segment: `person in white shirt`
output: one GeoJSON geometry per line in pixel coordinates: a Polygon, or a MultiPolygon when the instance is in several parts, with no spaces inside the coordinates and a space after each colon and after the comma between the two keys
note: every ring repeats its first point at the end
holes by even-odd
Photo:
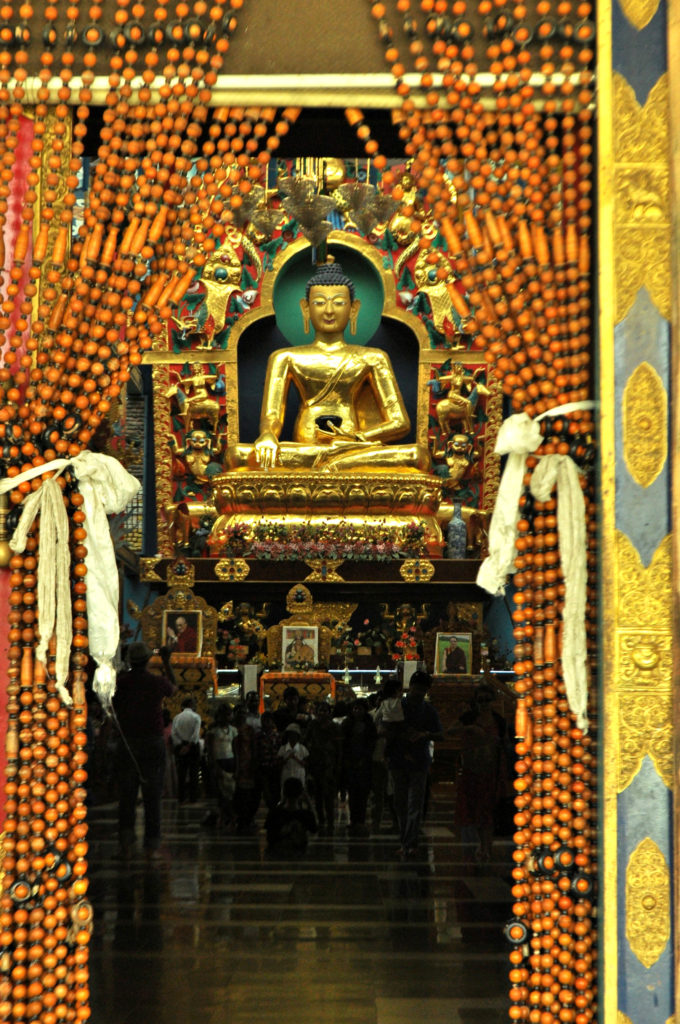
{"type": "Polygon", "coordinates": [[[259,696],[257,691],[249,691],[246,695],[245,699],[246,715],[246,722],[258,733],[261,728],[261,721],[259,711],[259,696]]]}
{"type": "Polygon", "coordinates": [[[299,778],[304,788],[306,780],[306,762],[310,752],[300,741],[301,729],[296,723],[291,723],[286,729],[284,736],[284,744],[279,748],[278,755],[282,762],[281,779],[282,793],[284,784],[287,778],[299,778]]]}
{"type": "Polygon", "coordinates": [[[200,715],[196,711],[195,699],[187,696],[182,703],[182,711],[173,718],[171,734],[177,770],[178,799],[181,804],[187,800],[187,781],[188,783],[188,799],[194,803],[198,798],[200,755],[200,734],[202,722],[200,715]]]}
{"type": "Polygon", "coordinates": [[[239,732],[232,723],[232,707],[227,704],[220,704],[216,711],[213,723],[207,735],[208,764],[210,769],[213,790],[216,796],[218,808],[217,812],[209,811],[203,824],[213,824],[227,827],[233,820],[233,799],[235,788],[234,772],[235,762],[233,743],[239,732]]]}

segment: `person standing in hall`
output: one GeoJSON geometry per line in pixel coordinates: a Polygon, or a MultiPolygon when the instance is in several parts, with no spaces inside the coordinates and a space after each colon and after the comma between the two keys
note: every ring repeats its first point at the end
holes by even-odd
{"type": "Polygon", "coordinates": [[[316,815],[320,834],[332,835],[334,830],[335,810],[341,764],[341,742],[339,730],[332,719],[330,706],[322,700],[315,707],[315,717],[311,721],[304,735],[304,742],[309,751],[308,770],[316,811],[316,815]]]}
{"type": "Polygon", "coordinates": [[[403,694],[403,682],[396,676],[391,676],[384,680],[381,690],[377,696],[377,704],[371,715],[377,731],[377,738],[372,757],[372,823],[374,832],[380,831],[385,803],[387,803],[392,820],[391,831],[398,831],[393,798],[392,785],[388,769],[388,761],[390,746],[399,737],[399,731],[405,729],[402,700],[403,694]]]}
{"type": "Polygon", "coordinates": [[[294,686],[290,685],[285,688],[282,700],[274,712],[275,721],[276,727],[280,735],[283,736],[288,726],[293,723],[297,723],[300,697],[298,690],[294,686]]]}
{"type": "Polygon", "coordinates": [[[198,798],[200,755],[201,757],[200,737],[202,720],[196,709],[195,698],[187,697],[182,701],[182,710],[174,717],[172,725],[172,738],[177,770],[178,799],[181,804],[187,800],[187,779],[189,799],[193,804],[198,798]]]}
{"type": "Polygon", "coordinates": [[[403,730],[391,745],[388,757],[393,784],[395,809],[399,825],[402,858],[413,856],[417,851],[418,840],[424,809],[431,758],[431,743],[442,736],[442,726],[436,710],[426,699],[432,680],[427,672],[415,672],[411,678],[408,690],[402,702],[404,717],[403,730]]]}
{"type": "Polygon", "coordinates": [[[257,753],[257,733],[247,721],[247,711],[242,705],[235,713],[235,725],[238,733],[233,742],[233,748],[235,760],[235,789],[233,806],[236,818],[236,827],[238,832],[248,834],[253,831],[255,818],[261,798],[261,785],[257,753]]]}
{"type": "Polygon", "coordinates": [[[277,729],[274,716],[271,711],[264,711],[261,717],[261,728],[257,736],[257,752],[262,792],[267,808],[271,810],[278,805],[281,793],[281,763],[278,757],[278,752],[281,745],[282,739],[277,729]]]}
{"type": "Polygon", "coordinates": [[[151,860],[158,855],[161,833],[161,803],[165,772],[165,746],[162,701],[175,692],[175,680],[168,649],[164,647],[159,650],[165,673],[161,675],[148,671],[148,663],[154,653],[146,643],[135,641],[128,646],[127,657],[129,670],[119,673],[113,704],[119,735],[116,757],[116,765],[119,793],[119,841],[122,855],[126,858],[131,854],[135,838],[135,823],[137,796],[141,785],[144,810],[144,850],[151,860]]]}
{"type": "Polygon", "coordinates": [[[377,737],[376,728],[368,712],[368,705],[366,699],[357,699],[351,704],[350,713],[344,721],[341,730],[342,743],[343,783],[348,795],[350,821],[348,833],[354,836],[367,836],[370,830],[366,824],[366,814],[372,779],[373,753],[377,737]]]}
{"type": "Polygon", "coordinates": [[[214,819],[214,812],[209,812],[206,823],[213,821],[219,827],[229,826],[233,818],[233,799],[235,788],[235,759],[233,743],[237,735],[237,729],[232,723],[232,707],[227,703],[221,703],[217,708],[212,726],[209,730],[206,739],[208,763],[212,776],[213,788],[217,801],[217,817],[214,819]]]}

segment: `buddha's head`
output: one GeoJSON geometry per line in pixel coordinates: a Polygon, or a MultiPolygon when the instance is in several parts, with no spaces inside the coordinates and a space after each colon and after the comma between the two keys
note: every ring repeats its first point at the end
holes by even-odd
{"type": "Polygon", "coordinates": [[[320,266],[307,282],[305,297],[300,303],[306,332],[310,322],[317,335],[341,336],[349,322],[352,334],[356,333],[356,324],[360,303],[355,297],[354,283],[344,273],[341,266],[336,262],[329,262],[320,266]]]}

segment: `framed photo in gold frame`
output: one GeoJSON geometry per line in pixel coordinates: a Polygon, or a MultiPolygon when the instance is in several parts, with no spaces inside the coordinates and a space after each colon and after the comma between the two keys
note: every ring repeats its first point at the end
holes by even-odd
{"type": "Polygon", "coordinates": [[[282,670],[287,670],[307,666],[311,668],[318,664],[318,627],[303,625],[289,625],[282,628],[282,670]]]}
{"type": "Polygon", "coordinates": [[[167,646],[171,653],[200,655],[202,651],[203,639],[203,626],[201,610],[184,610],[164,609],[162,616],[162,645],[167,646]]]}
{"type": "Polygon", "coordinates": [[[437,633],[435,653],[435,675],[457,675],[469,674],[471,670],[472,654],[472,633],[450,633],[437,633]]]}

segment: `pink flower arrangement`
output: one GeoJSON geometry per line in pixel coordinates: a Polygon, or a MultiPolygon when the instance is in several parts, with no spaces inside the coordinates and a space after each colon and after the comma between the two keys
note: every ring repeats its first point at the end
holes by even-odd
{"type": "Polygon", "coordinates": [[[247,556],[259,559],[284,560],[305,560],[311,557],[342,561],[347,560],[384,561],[422,556],[425,552],[423,524],[410,522],[394,536],[379,522],[371,526],[365,525],[359,530],[350,526],[303,523],[297,526],[267,523],[258,524],[249,536],[245,524],[236,524],[225,529],[217,539],[217,550],[228,556],[247,556]]]}

